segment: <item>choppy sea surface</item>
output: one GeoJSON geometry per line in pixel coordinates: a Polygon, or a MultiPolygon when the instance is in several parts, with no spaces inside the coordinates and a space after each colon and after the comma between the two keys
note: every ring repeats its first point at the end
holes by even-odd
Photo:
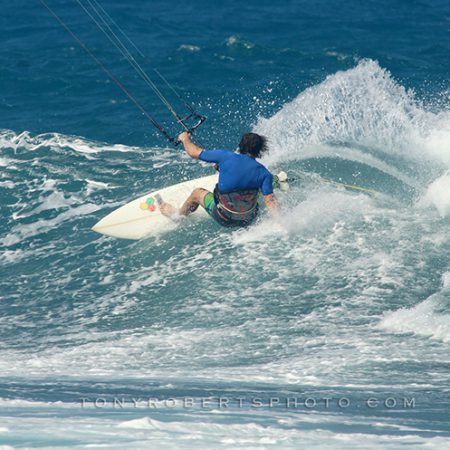
{"type": "MultiPolygon", "coordinates": [[[[191,160],[168,144],[38,1],[2,2],[0,71],[0,448],[273,449],[448,449],[450,445],[450,213],[449,2],[439,1],[246,1],[104,1],[100,3],[147,57],[141,63],[153,77],[155,67],[208,119],[195,137],[208,148],[236,148],[240,134],[252,129],[269,137],[271,150],[262,161],[272,169],[284,169],[295,180],[287,193],[279,193],[284,231],[265,214],[247,230],[227,231],[209,220],[191,219],[161,237],[134,242],[100,236],[89,229],[108,212],[148,191],[210,173],[210,166],[191,160]],[[329,180],[377,191],[346,189],[329,180]]],[[[166,109],[93,24],[76,1],[47,0],[49,4],[142,104],[172,132],[178,131],[166,109]]]]}

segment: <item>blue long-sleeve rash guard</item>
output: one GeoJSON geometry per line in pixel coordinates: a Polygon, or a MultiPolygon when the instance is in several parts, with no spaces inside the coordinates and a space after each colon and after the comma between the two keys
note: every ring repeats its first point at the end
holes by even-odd
{"type": "Polygon", "coordinates": [[[218,186],[219,192],[224,193],[240,190],[255,189],[260,189],[263,195],[268,195],[273,193],[273,188],[272,184],[273,178],[272,174],[261,164],[253,158],[244,154],[238,154],[231,151],[223,150],[203,150],[197,159],[207,162],[218,163],[220,168],[218,186]]]}

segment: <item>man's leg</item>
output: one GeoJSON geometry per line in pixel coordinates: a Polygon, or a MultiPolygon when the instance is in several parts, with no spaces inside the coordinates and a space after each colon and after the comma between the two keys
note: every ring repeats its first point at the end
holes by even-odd
{"type": "Polygon", "coordinates": [[[201,188],[196,188],[190,195],[178,211],[171,205],[163,201],[160,206],[161,213],[169,217],[170,217],[177,213],[180,215],[185,216],[189,215],[197,209],[199,205],[205,208],[205,203],[204,201],[205,197],[209,192],[208,190],[201,188]]]}
{"type": "Polygon", "coordinates": [[[196,188],[191,194],[179,210],[179,214],[186,216],[197,210],[198,206],[200,205],[203,207],[205,207],[204,197],[207,195],[209,191],[205,189],[201,188],[196,188]]]}

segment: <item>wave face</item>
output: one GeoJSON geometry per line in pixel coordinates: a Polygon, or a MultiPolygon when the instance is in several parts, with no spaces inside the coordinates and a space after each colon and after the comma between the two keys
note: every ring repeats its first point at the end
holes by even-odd
{"type": "MultiPolygon", "coordinates": [[[[376,54],[382,62],[393,49],[360,47],[358,53],[349,52],[340,40],[346,32],[333,22],[327,8],[316,5],[309,12],[311,22],[324,24],[321,37],[301,19],[312,46],[308,51],[297,44],[293,28],[270,43],[257,20],[246,36],[236,35],[234,19],[242,13],[233,2],[224,7],[224,36],[214,35],[214,42],[171,34],[164,6],[156,1],[152,26],[128,6],[116,4],[112,12],[135,26],[136,40],[151,47],[162,66],[176,64],[187,72],[173,75],[181,85],[195,74],[199,63],[217,86],[194,84],[199,105],[210,112],[209,128],[200,132],[199,139],[231,146],[244,127],[269,136],[271,149],[262,162],[285,171],[294,179],[288,192],[279,194],[282,211],[282,229],[265,214],[249,229],[230,232],[207,220],[193,219],[159,238],[133,242],[103,237],[89,230],[95,222],[125,202],[154,189],[210,173],[210,168],[165,147],[154,133],[141,137],[142,124],[130,135],[133,112],[123,114],[104,81],[98,81],[99,92],[83,82],[71,86],[73,74],[58,81],[67,55],[74,52],[67,43],[63,55],[55,53],[55,72],[46,66],[51,81],[41,89],[48,94],[57,86],[61,97],[50,99],[50,106],[24,90],[22,99],[4,98],[0,136],[0,423],[0,448],[29,446],[83,448],[88,445],[113,445],[119,448],[300,448],[386,448],[411,447],[448,448],[448,420],[449,316],[450,116],[445,100],[448,94],[431,75],[428,89],[400,70],[420,49],[415,65],[440,68],[440,47],[425,41],[405,50],[389,64],[358,56],[376,54]],[[41,122],[27,110],[19,119],[15,112],[27,95],[30,109],[42,106],[41,122]],[[111,122],[101,117],[104,93],[113,97],[111,122]],[[71,120],[64,111],[51,122],[48,108],[57,110],[67,104],[73,105],[71,120]],[[147,43],[148,32],[154,37],[169,33],[171,37],[159,45],[147,43]],[[88,94],[85,105],[73,103],[82,90],[88,94]],[[326,36],[336,39],[336,46],[325,45],[326,36]],[[242,77],[246,87],[236,87],[242,77]],[[28,116],[31,126],[21,126],[28,116]]],[[[285,9],[262,2],[260,13],[277,21],[288,20],[285,9]]],[[[19,57],[3,72],[10,81],[19,69],[38,83],[19,57]]],[[[207,28],[216,18],[207,7],[195,20],[207,28]]],[[[365,11],[369,30],[382,20],[369,6],[365,11]]],[[[20,20],[10,28],[9,46],[18,46],[20,20]]],[[[36,42],[43,64],[50,47],[36,42]]],[[[94,69],[80,65],[89,81],[98,76],[94,69]]],[[[439,19],[427,16],[440,37],[439,19]]],[[[389,16],[404,27],[400,13],[389,16]]],[[[182,24],[182,15],[174,14],[172,20],[182,24]]],[[[420,17],[423,5],[412,8],[420,17]]],[[[298,20],[298,6],[290,5],[298,20]]],[[[55,33],[49,20],[48,33],[55,33]]]]}

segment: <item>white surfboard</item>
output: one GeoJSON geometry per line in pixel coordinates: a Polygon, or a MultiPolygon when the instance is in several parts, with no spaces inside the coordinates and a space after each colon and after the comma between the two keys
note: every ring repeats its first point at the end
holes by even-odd
{"type": "MultiPolygon", "coordinates": [[[[146,237],[159,235],[177,227],[179,221],[175,221],[165,216],[160,212],[157,200],[158,195],[165,201],[178,208],[181,206],[195,188],[203,188],[212,192],[218,181],[218,172],[216,174],[176,184],[147,194],[130,202],[115,210],[95,224],[92,230],[109,236],[126,239],[132,239],[137,240],[146,237]]],[[[283,191],[288,189],[288,180],[286,172],[280,172],[276,175],[278,182],[278,187],[283,191]]],[[[200,206],[192,215],[208,217],[206,211],[200,206]]]]}
{"type": "MultiPolygon", "coordinates": [[[[195,188],[204,188],[212,192],[218,180],[218,174],[213,175],[191,180],[167,187],[147,194],[130,202],[115,210],[95,224],[92,230],[109,236],[126,239],[132,239],[136,240],[146,237],[158,235],[177,227],[178,223],[163,215],[160,211],[155,196],[159,194],[163,200],[179,208],[184,202],[195,188]]],[[[206,212],[201,206],[192,214],[208,216],[206,212]]]]}

